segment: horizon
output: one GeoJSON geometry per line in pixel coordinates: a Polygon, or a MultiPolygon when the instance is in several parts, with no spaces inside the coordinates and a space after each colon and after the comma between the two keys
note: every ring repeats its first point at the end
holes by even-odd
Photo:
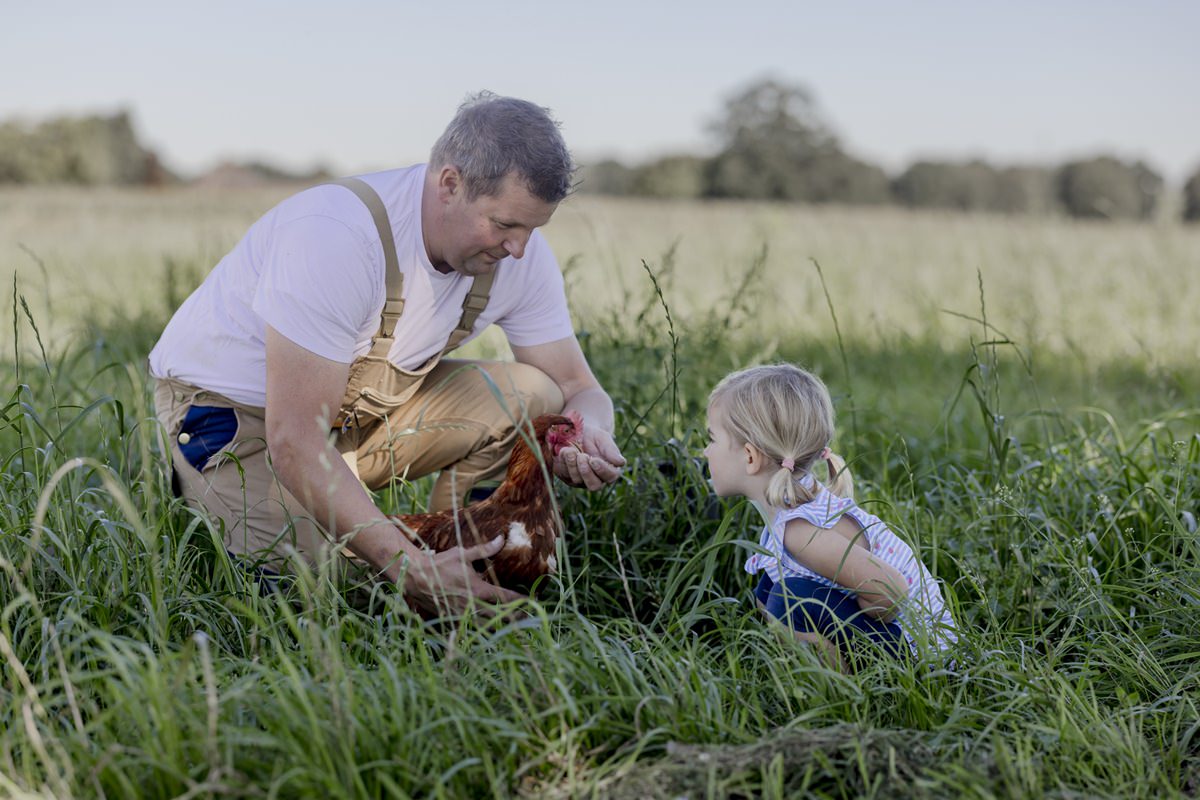
{"type": "Polygon", "coordinates": [[[709,155],[717,145],[705,126],[720,115],[724,100],[752,81],[766,76],[807,87],[845,150],[895,175],[918,160],[963,161],[978,158],[995,165],[1053,165],[1098,155],[1144,161],[1175,185],[1200,168],[1200,109],[1192,84],[1200,71],[1200,53],[1187,39],[1200,25],[1200,8],[1156,1],[1135,9],[1116,3],[1066,2],[1049,9],[1028,1],[984,9],[930,1],[907,8],[830,9],[762,0],[744,5],[736,18],[715,15],[702,5],[685,16],[667,7],[618,1],[603,10],[567,8],[544,11],[536,3],[516,1],[501,20],[519,28],[520,46],[497,48],[495,31],[457,21],[495,17],[495,8],[474,0],[456,6],[450,21],[428,6],[405,8],[363,0],[345,4],[335,17],[314,2],[298,2],[281,19],[275,7],[215,2],[196,18],[138,0],[115,8],[71,9],[69,20],[58,3],[10,9],[11,24],[0,35],[0,67],[23,78],[0,98],[0,121],[129,112],[139,138],[169,168],[192,178],[225,161],[260,161],[295,172],[323,165],[344,175],[419,163],[465,96],[481,89],[522,97],[551,108],[580,164],[612,158],[632,166],[671,154],[709,155]]]}

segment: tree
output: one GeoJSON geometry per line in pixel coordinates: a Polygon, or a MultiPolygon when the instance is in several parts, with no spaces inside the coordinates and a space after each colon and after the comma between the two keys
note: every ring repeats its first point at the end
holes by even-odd
{"type": "Polygon", "coordinates": [[[984,162],[976,160],[964,164],[923,161],[913,164],[894,181],[894,194],[900,202],[911,207],[937,208],[965,210],[992,210],[996,205],[998,177],[994,168],[984,162]]]}
{"type": "Polygon", "coordinates": [[[1183,216],[1186,221],[1193,222],[1200,222],[1200,168],[1190,176],[1183,189],[1184,197],[1184,205],[1183,216]]]}
{"type": "Polygon", "coordinates": [[[1057,198],[1055,193],[1054,172],[1052,168],[1031,166],[1015,166],[1000,169],[996,174],[995,193],[992,205],[993,209],[1000,212],[1039,215],[1051,214],[1059,211],[1057,198]]]}
{"type": "Polygon", "coordinates": [[[1071,162],[1060,168],[1057,179],[1059,200],[1071,216],[1114,219],[1147,219],[1152,216],[1163,187],[1162,178],[1141,161],[1129,165],[1107,155],[1093,159],[1071,162]]]}
{"type": "Polygon", "coordinates": [[[861,161],[840,151],[811,161],[804,173],[807,201],[821,203],[864,204],[883,204],[892,201],[890,180],[884,170],[874,165],[861,161]]]}
{"type": "Polygon", "coordinates": [[[627,195],[632,193],[636,171],[612,159],[607,159],[594,164],[589,164],[581,166],[578,192],[585,193],[616,195],[627,195]]]}
{"type": "Polygon", "coordinates": [[[156,156],[138,142],[129,113],[122,111],[110,116],[60,117],[32,126],[14,122],[0,125],[0,182],[33,183],[121,184],[138,184],[169,179],[170,175],[158,161],[156,156]]]}
{"type": "Polygon", "coordinates": [[[704,178],[707,161],[700,157],[685,155],[665,157],[635,169],[632,185],[633,193],[642,196],[662,198],[696,198],[702,196],[705,187],[704,178]]]}
{"type": "Polygon", "coordinates": [[[736,197],[784,200],[817,200],[811,178],[812,166],[824,159],[841,155],[837,140],[818,111],[812,95],[804,86],[786,84],[772,79],[764,79],[751,84],[726,102],[723,115],[711,126],[721,145],[721,150],[709,165],[707,172],[707,195],[718,197],[736,197]]]}

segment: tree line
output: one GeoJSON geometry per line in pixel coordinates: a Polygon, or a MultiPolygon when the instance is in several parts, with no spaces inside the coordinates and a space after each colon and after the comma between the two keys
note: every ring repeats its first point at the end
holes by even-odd
{"type": "MultiPolygon", "coordinates": [[[[157,154],[139,141],[129,111],[123,110],[111,115],[63,116],[36,123],[11,121],[0,124],[0,184],[144,185],[156,186],[183,182],[183,178],[163,164],[157,154]]],[[[328,178],[331,172],[321,167],[305,172],[293,172],[259,161],[223,162],[193,182],[226,187],[287,182],[312,182],[328,178]]]]}
{"type": "MultiPolygon", "coordinates": [[[[893,178],[879,167],[848,155],[820,113],[810,92],[802,86],[767,79],[753,83],[730,99],[712,128],[720,145],[714,156],[670,155],[636,167],[609,160],[584,167],[580,188],[582,192],[662,198],[727,198],[856,205],[898,204],[906,207],[1033,214],[1062,213],[1077,217],[1108,219],[1149,219],[1154,217],[1164,197],[1163,177],[1142,161],[1129,162],[1105,155],[1052,166],[994,166],[978,159],[965,162],[918,161],[893,178]]],[[[1184,186],[1183,217],[1190,221],[1200,221],[1200,172],[1198,168],[1184,186]]]]}
{"type": "Polygon", "coordinates": [[[13,121],[0,124],[0,183],[34,184],[55,183],[90,185],[153,185],[171,182],[178,179],[161,164],[157,154],[143,146],[138,140],[129,113],[122,111],[110,116],[61,117],[34,124],[13,121]]]}
{"type": "MultiPolygon", "coordinates": [[[[753,82],[730,99],[712,128],[720,147],[714,156],[672,155],[632,167],[610,160],[583,167],[579,189],[583,192],[658,198],[724,198],[855,205],[899,204],[905,207],[1033,214],[1064,213],[1072,216],[1108,219],[1149,219],[1156,215],[1164,195],[1164,179],[1146,164],[1103,155],[1054,166],[994,166],[978,159],[965,162],[919,161],[895,176],[847,153],[819,112],[812,94],[803,86],[767,79],[753,82]]],[[[0,184],[62,183],[88,185],[160,185],[181,180],[138,140],[127,110],[108,116],[64,117],[36,124],[0,123],[0,184]]],[[[297,175],[263,163],[220,165],[208,178],[221,185],[322,179],[326,169],[297,175]]],[[[1200,167],[1183,187],[1182,213],[1185,220],[1200,221],[1200,167]]]]}

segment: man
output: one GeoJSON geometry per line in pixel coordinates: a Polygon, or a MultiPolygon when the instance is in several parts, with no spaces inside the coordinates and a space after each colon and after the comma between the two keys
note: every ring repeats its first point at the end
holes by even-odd
{"type": "Polygon", "coordinates": [[[586,422],[582,450],[565,449],[552,470],[569,482],[595,489],[615,480],[624,461],[613,439],[613,402],[594,377],[573,334],[558,266],[540,232],[570,188],[575,165],[548,111],[525,101],[484,93],[466,101],[432,150],[430,163],[311,188],[282,202],[258,221],[174,315],[150,356],[157,414],[170,440],[175,479],[184,498],[222,520],[227,550],[277,572],[296,556],[314,566],[335,562],[343,545],[375,575],[402,582],[406,596],[423,609],[459,612],[473,597],[497,603],[518,595],[482,581],[470,563],[498,552],[504,540],[438,554],[423,552],[380,512],[363,487],[438,472],[430,509],[452,508],[476,482],[502,476],[521,417],[574,409],[586,422]],[[450,361],[441,357],[492,323],[502,326],[516,363],[450,361]]]}

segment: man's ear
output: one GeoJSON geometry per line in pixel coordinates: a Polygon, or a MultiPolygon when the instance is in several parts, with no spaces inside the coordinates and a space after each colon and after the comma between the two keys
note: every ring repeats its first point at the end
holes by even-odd
{"type": "Polygon", "coordinates": [[[461,174],[457,167],[450,165],[444,165],[439,172],[437,185],[439,201],[447,202],[457,194],[464,191],[464,186],[461,174]]]}
{"type": "Polygon", "coordinates": [[[767,460],[765,454],[752,444],[748,443],[743,445],[746,468],[747,475],[754,475],[760,472],[766,465],[767,460]]]}

